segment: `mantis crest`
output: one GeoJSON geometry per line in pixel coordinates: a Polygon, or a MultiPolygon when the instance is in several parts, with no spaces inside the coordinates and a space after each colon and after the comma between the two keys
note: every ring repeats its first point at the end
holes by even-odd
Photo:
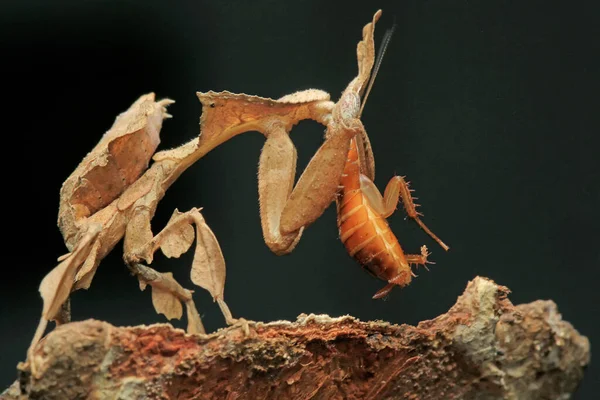
{"type": "Polygon", "coordinates": [[[357,148],[361,173],[372,181],[375,168],[369,140],[360,118],[361,100],[370,78],[375,58],[374,28],[382,12],[377,10],[372,21],[363,28],[362,38],[357,47],[358,74],[348,85],[337,102],[331,101],[329,93],[315,89],[304,90],[275,99],[228,92],[197,92],[202,108],[199,136],[176,148],[157,153],[163,121],[170,116],[166,109],[173,101],[168,99],[156,100],[152,93],[141,96],[128,110],[119,115],[110,129],[65,182],[61,190],[58,224],[69,252],[59,259],[59,264],[41,281],[40,290],[44,303],[41,319],[28,353],[28,358],[32,359],[34,346],[43,336],[48,321],[68,322],[68,296],[75,290],[89,288],[101,260],[124,238],[124,260],[130,271],[138,278],[141,290],[150,285],[155,310],[170,319],[182,317],[185,305],[189,333],[205,333],[192,297],[192,291],[181,286],[170,273],[160,273],[149,267],[156,251],[160,249],[167,257],[179,257],[195,244],[191,275],[192,282],[208,291],[218,304],[228,324],[237,323],[224,300],[225,261],[217,240],[197,207],[185,212],[175,211],[166,226],[155,235],[151,228],[151,222],[159,202],[169,188],[183,172],[210,151],[237,135],[249,131],[258,131],[267,138],[259,158],[258,185],[261,223],[265,244],[277,255],[292,252],[306,228],[316,220],[337,197],[351,149],[357,148]],[[325,139],[295,184],[296,148],[288,135],[294,126],[307,118],[326,126],[325,139]]]}

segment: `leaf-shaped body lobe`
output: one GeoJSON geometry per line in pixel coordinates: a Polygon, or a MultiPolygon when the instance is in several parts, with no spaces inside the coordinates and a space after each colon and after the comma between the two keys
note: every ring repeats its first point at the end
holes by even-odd
{"type": "MultiPolygon", "coordinates": [[[[174,229],[170,230],[168,235],[164,238],[160,244],[160,248],[165,255],[170,258],[177,258],[189,250],[194,240],[194,235],[195,235],[193,227],[188,223],[181,223],[174,229]]],[[[175,209],[167,225],[168,226],[179,216],[184,214],[175,209]]]]}
{"type": "MultiPolygon", "coordinates": [[[[160,285],[152,285],[152,302],[156,312],[160,314],[164,314],[168,319],[180,319],[183,314],[183,309],[180,300],[171,291],[161,288],[160,285]]],[[[172,281],[173,284],[178,285],[174,280],[172,273],[161,273],[162,280],[168,281],[172,281]]]]}
{"type": "Polygon", "coordinates": [[[57,266],[44,277],[40,285],[39,290],[44,303],[42,317],[48,320],[54,320],[62,305],[69,297],[75,281],[75,276],[79,267],[84,263],[88,256],[91,248],[101,230],[101,226],[97,224],[89,225],[87,231],[83,236],[73,251],[57,266]]]}
{"type": "Polygon", "coordinates": [[[206,331],[203,325],[202,321],[193,301],[194,300],[189,300],[191,301],[186,302],[186,312],[188,321],[187,330],[187,334],[206,334],[206,331]]]}
{"type": "Polygon", "coordinates": [[[191,278],[192,282],[208,291],[214,299],[223,297],[224,288],[226,273],[225,261],[217,240],[214,234],[205,222],[201,215],[198,212],[198,217],[195,222],[196,226],[196,233],[197,241],[191,273],[191,278]]]}

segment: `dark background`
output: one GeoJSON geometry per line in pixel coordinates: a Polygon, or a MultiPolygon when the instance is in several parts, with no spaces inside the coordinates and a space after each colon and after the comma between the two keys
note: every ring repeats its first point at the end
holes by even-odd
{"type": "MultiPolygon", "coordinates": [[[[363,117],[378,162],[376,183],[382,190],[393,173],[407,175],[423,205],[424,221],[453,249],[446,254],[400,211],[389,219],[406,252],[417,252],[420,244],[427,244],[436,263],[404,289],[395,289],[387,301],[373,301],[370,296],[385,284],[370,277],[348,256],[338,238],[334,206],[309,228],[294,253],[278,258],[262,242],[258,208],[256,173],[263,137],[255,132],[242,135],[214,150],[185,173],[167,193],[152,224],[156,233],[166,222],[175,208],[204,207],[203,215],[218,237],[227,262],[226,298],[235,316],[256,320],[294,319],[301,313],[350,314],[364,320],[383,319],[395,323],[415,324],[445,312],[475,275],[486,276],[511,289],[514,304],[552,298],[564,317],[595,344],[600,340],[598,270],[600,261],[598,140],[598,7],[594,1],[559,6],[540,1],[429,1],[329,2],[316,1],[200,1],[178,2],[129,1],[3,2],[0,17],[2,97],[2,137],[4,245],[0,300],[1,351],[0,388],[15,380],[15,364],[23,358],[41,311],[38,283],[66,250],[56,224],[60,185],[121,113],[140,95],[151,91],[178,102],[169,108],[174,117],[163,125],[161,150],[177,146],[197,136],[200,108],[195,91],[227,90],[276,98],[294,91],[313,87],[329,91],[335,100],[357,71],[355,49],[363,28],[378,7],[385,11],[376,29],[376,42],[395,20],[398,25],[363,117]]],[[[98,318],[120,326],[164,322],[152,309],[149,291],[141,292],[123,264],[120,244],[101,264],[91,288],[73,295],[73,319],[98,318]]],[[[298,148],[300,172],[321,143],[323,127],[311,121],[301,123],[291,135],[298,148]]],[[[191,253],[176,261],[158,255],[153,266],[162,271],[171,271],[188,288],[191,253]]],[[[195,297],[208,331],[225,325],[209,295],[198,288],[195,297]]],[[[576,398],[591,399],[600,391],[599,369],[593,359],[576,398]]]]}

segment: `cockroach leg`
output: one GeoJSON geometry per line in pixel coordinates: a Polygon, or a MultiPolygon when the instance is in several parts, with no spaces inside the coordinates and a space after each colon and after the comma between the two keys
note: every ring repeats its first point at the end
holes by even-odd
{"type": "Polygon", "coordinates": [[[414,201],[409,184],[402,176],[395,176],[388,182],[383,197],[373,182],[368,178],[361,174],[360,179],[361,189],[370,202],[371,207],[383,217],[387,218],[393,214],[396,209],[398,203],[401,199],[408,216],[416,221],[422,229],[440,245],[444,250],[448,251],[449,247],[440,239],[422,222],[420,217],[424,215],[417,211],[414,201]]]}
{"type": "Polygon", "coordinates": [[[381,289],[375,293],[372,298],[375,299],[380,299],[386,297],[391,291],[394,288],[395,284],[393,283],[389,283],[381,289]]]}
{"type": "Polygon", "coordinates": [[[406,254],[406,256],[407,262],[411,265],[421,265],[427,270],[429,270],[427,266],[427,264],[436,264],[433,262],[428,260],[428,257],[430,254],[426,246],[424,244],[421,248],[421,254],[416,255],[414,254],[406,254]]]}

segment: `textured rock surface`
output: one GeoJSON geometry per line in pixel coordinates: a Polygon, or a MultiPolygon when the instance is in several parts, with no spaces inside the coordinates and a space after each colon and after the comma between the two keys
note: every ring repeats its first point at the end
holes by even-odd
{"type": "Polygon", "coordinates": [[[3,394],[5,399],[282,399],[560,399],[566,399],[576,388],[590,359],[590,342],[562,319],[552,301],[539,301],[514,307],[507,298],[508,289],[484,278],[477,278],[469,283],[464,293],[447,313],[433,320],[421,322],[417,327],[376,322],[362,322],[350,317],[332,318],[322,315],[301,315],[296,322],[250,323],[250,334],[246,336],[240,327],[231,327],[206,336],[192,336],[167,324],[121,328],[99,321],[76,322],[59,327],[40,343],[29,365],[21,365],[21,379],[3,394]]]}

